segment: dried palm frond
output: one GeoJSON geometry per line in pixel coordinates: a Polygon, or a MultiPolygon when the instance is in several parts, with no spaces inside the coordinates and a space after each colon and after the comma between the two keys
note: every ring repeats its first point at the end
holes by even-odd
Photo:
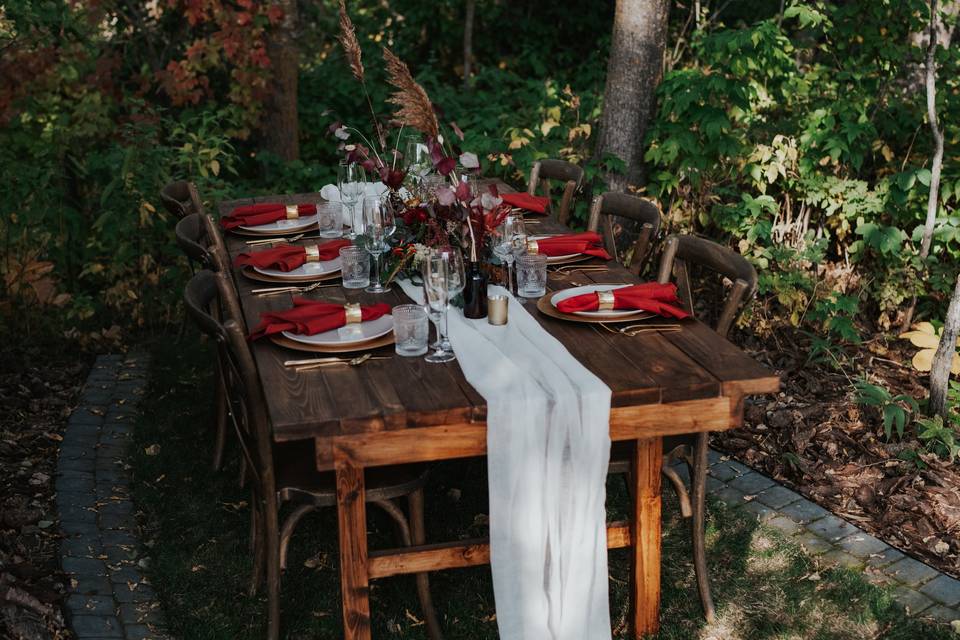
{"type": "Polygon", "coordinates": [[[406,64],[399,59],[392,51],[384,47],[383,52],[389,83],[397,89],[387,101],[398,107],[395,115],[398,120],[405,125],[410,126],[433,138],[439,137],[439,126],[430,100],[424,89],[414,80],[406,64]]]}
{"type": "Polygon", "coordinates": [[[364,68],[362,63],[361,50],[352,21],[347,13],[344,0],[340,0],[339,5],[339,18],[340,33],[338,38],[344,50],[344,52],[353,74],[359,81],[364,82],[364,68]]]}

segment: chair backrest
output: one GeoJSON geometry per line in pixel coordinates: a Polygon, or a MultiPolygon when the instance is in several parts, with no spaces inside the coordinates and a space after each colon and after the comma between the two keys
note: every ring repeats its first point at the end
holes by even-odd
{"type": "Polygon", "coordinates": [[[689,312],[694,313],[693,299],[689,273],[691,265],[696,265],[720,274],[730,280],[733,284],[722,307],[714,329],[721,335],[727,335],[743,305],[756,294],[758,277],[755,269],[744,257],[730,249],[703,238],[687,235],[672,235],[667,238],[659,269],[658,282],[669,282],[672,274],[676,277],[679,297],[689,312]]]}
{"type": "Polygon", "coordinates": [[[544,195],[552,199],[551,180],[557,180],[564,185],[560,207],[557,213],[557,218],[560,223],[567,224],[572,210],[575,193],[581,188],[584,176],[583,169],[579,166],[566,161],[551,159],[544,159],[535,162],[531,170],[528,186],[528,193],[536,196],[538,187],[543,186],[544,195]]]}
{"type": "Polygon", "coordinates": [[[257,486],[265,497],[275,492],[275,478],[273,464],[273,444],[263,391],[250,348],[240,324],[231,318],[222,323],[210,311],[222,305],[222,299],[232,288],[228,274],[202,270],[191,278],[183,294],[187,311],[203,332],[213,339],[216,344],[220,369],[225,381],[229,406],[228,413],[257,486]]]}
{"type": "Polygon", "coordinates": [[[227,287],[220,297],[218,307],[211,310],[216,317],[237,322],[241,327],[245,326],[238,294],[230,278],[229,259],[220,231],[210,217],[204,214],[188,214],[176,224],[175,232],[178,244],[190,260],[209,270],[224,274],[227,287]]]}
{"type": "Polygon", "coordinates": [[[195,213],[203,213],[204,209],[195,185],[191,181],[179,180],[170,183],[163,187],[160,194],[161,200],[165,208],[171,213],[179,218],[195,213]]]}
{"type": "Polygon", "coordinates": [[[652,201],[635,195],[618,192],[606,192],[593,199],[587,230],[602,233],[607,250],[615,259],[636,274],[640,274],[648,258],[661,227],[661,214],[659,206],[652,201]]]}
{"type": "Polygon", "coordinates": [[[175,227],[175,234],[178,245],[190,261],[212,269],[218,270],[213,265],[213,257],[207,249],[207,234],[204,227],[201,214],[193,213],[180,218],[175,227]]]}

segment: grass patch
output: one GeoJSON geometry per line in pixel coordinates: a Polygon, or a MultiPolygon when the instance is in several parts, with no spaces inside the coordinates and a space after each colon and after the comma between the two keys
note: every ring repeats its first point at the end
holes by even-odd
{"type": "MultiPolygon", "coordinates": [[[[264,599],[247,595],[249,570],[247,494],[237,487],[237,451],[228,451],[228,467],[217,474],[210,470],[212,402],[211,356],[206,345],[188,340],[174,348],[154,349],[152,377],[136,433],[134,499],[142,513],[150,561],[148,575],[160,595],[172,634],[188,640],[261,638],[265,623],[264,599]]],[[[743,513],[714,503],[709,511],[708,552],[719,619],[713,626],[704,624],[696,591],[687,524],[679,516],[676,502],[668,489],[664,507],[662,630],[658,640],[828,640],[862,640],[866,638],[947,640],[953,636],[946,629],[908,618],[885,591],[866,583],[860,575],[846,570],[823,570],[777,532],[759,526],[743,513]]],[[[307,516],[292,539],[290,565],[282,584],[283,633],[288,638],[329,638],[341,636],[335,511],[329,509],[307,516]]],[[[486,534],[486,472],[483,460],[467,460],[438,465],[427,491],[427,533],[432,542],[486,534]]],[[[497,633],[488,567],[433,573],[431,588],[448,639],[495,639],[497,633]]],[[[373,637],[425,638],[412,576],[373,581],[371,590],[373,637]]],[[[624,550],[610,553],[611,614],[617,637],[627,637],[629,558],[624,550]]],[[[375,509],[369,510],[370,548],[395,546],[391,523],[375,509]]],[[[622,482],[614,478],[607,487],[611,516],[623,515],[629,497],[622,482]]]]}

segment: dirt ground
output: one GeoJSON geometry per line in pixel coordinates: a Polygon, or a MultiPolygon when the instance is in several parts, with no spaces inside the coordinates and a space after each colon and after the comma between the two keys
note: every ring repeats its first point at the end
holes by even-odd
{"type": "Polygon", "coordinates": [[[865,374],[873,384],[882,384],[894,394],[907,393],[918,399],[926,396],[926,375],[916,372],[909,364],[915,350],[905,341],[872,340],[848,351],[850,362],[842,367],[808,364],[802,335],[780,333],[765,341],[752,337],[737,341],[753,356],[782,374],[784,384],[778,397],[757,398],[746,407],[745,427],[715,436],[715,446],[754,468],[764,472],[898,548],[960,578],[960,469],[927,453],[921,456],[925,469],[897,457],[906,449],[919,449],[915,431],[909,425],[903,439],[885,440],[880,412],[875,407],[861,407],[856,404],[852,383],[865,374]]]}
{"type": "Polygon", "coordinates": [[[0,502],[0,637],[38,640],[70,638],[61,611],[66,579],[59,569],[57,550],[59,536],[54,499],[54,482],[58,448],[67,419],[73,409],[89,365],[89,359],[48,349],[15,347],[0,350],[0,502]]]}

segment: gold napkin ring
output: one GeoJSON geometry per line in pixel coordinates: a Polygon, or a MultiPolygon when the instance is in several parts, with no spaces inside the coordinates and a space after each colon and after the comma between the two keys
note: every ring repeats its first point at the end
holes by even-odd
{"type": "Polygon", "coordinates": [[[538,242],[532,239],[527,239],[527,253],[531,255],[535,255],[539,253],[539,249],[538,242]]]}
{"type": "Polygon", "coordinates": [[[614,293],[611,291],[598,291],[596,294],[599,302],[598,309],[600,311],[608,311],[614,309],[615,302],[614,293]]]}
{"type": "Polygon", "coordinates": [[[309,245],[304,247],[305,252],[306,256],[306,262],[319,262],[320,260],[319,249],[317,245],[309,245]]]}
{"type": "Polygon", "coordinates": [[[348,303],[344,305],[346,324],[358,324],[362,322],[362,314],[360,304],[356,303],[348,303]]]}
{"type": "Polygon", "coordinates": [[[286,213],[286,219],[295,219],[299,218],[299,212],[298,205],[286,205],[285,209],[286,213]]]}

